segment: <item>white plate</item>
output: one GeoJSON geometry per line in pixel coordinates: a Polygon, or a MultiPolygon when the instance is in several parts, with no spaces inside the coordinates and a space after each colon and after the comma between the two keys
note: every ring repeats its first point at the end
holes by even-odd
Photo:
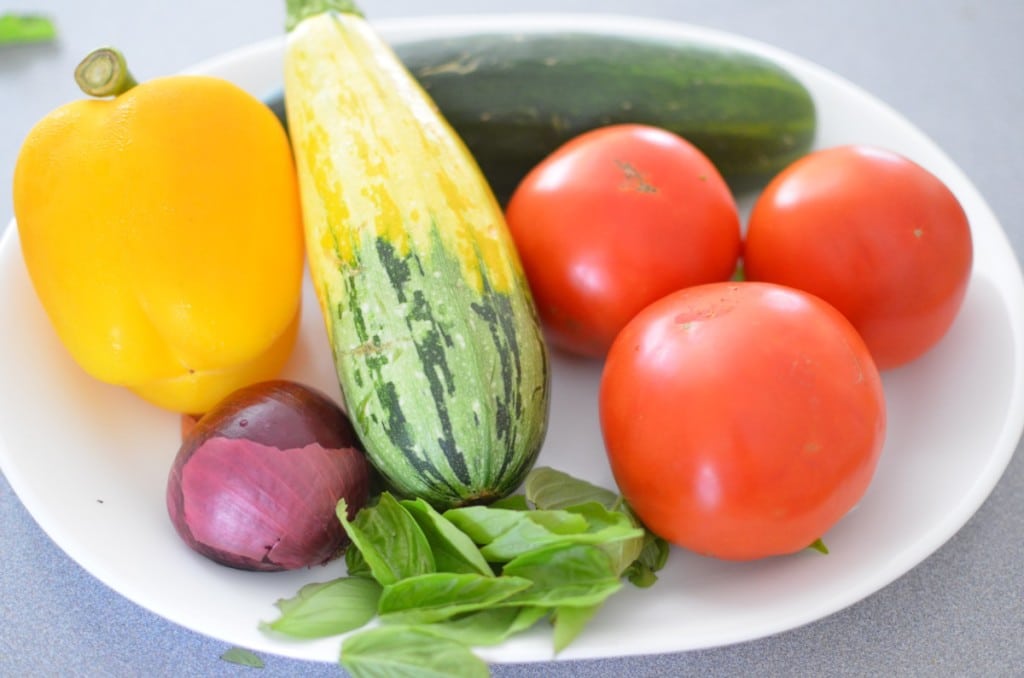
{"type": "MultiPolygon", "coordinates": [[[[877,591],[926,558],[958,530],[986,498],[1008,464],[1024,425],[1024,285],[1010,246],[994,216],[969,180],[933,143],[887,106],[821,68],[760,44],[692,27],[620,17],[528,16],[521,15],[378,22],[377,27],[392,41],[460,30],[546,26],[658,35],[744,47],[774,58],[795,72],[812,91],[820,111],[819,147],[848,142],[875,143],[909,155],[945,180],[965,206],[973,227],[976,265],[962,312],[949,334],[933,351],[911,366],[884,375],[892,422],[877,477],[860,505],[824,538],[832,552],[826,557],[813,552],[746,564],[719,562],[676,550],[656,586],[645,591],[626,586],[560,658],[581,658],[678,651],[722,645],[773,634],[825,617],[877,591]]],[[[51,538],[90,573],[134,602],[181,625],[238,646],[307,659],[336,661],[340,641],[288,642],[262,635],[256,622],[275,617],[274,601],[293,595],[302,584],[339,576],[341,564],[293,573],[247,573],[215,565],[188,550],[173,531],[164,507],[165,480],[178,444],[178,420],[122,391],[90,380],[69,359],[52,332],[29,283],[12,222],[0,246],[0,462],[8,480],[29,511],[51,538]]],[[[613,487],[602,449],[595,410],[599,365],[554,357],[553,416],[540,462],[613,487]]],[[[275,88],[281,80],[283,41],[272,39],[199,66],[194,70],[225,76],[260,96],[275,88]]],[[[307,283],[301,339],[287,375],[338,395],[322,325],[307,283]]],[[[551,660],[551,637],[541,628],[480,654],[492,662],[551,660]]]]}

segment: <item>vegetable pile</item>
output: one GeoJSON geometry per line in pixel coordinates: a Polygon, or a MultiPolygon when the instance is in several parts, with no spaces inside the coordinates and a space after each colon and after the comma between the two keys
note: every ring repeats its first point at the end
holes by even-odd
{"type": "Polygon", "coordinates": [[[917,361],[942,340],[959,313],[973,267],[970,222],[954,194],[924,167],[889,150],[858,144],[811,150],[816,120],[811,94],[785,70],[754,55],[585,34],[483,35],[421,40],[392,51],[349,0],[291,0],[283,95],[271,108],[219,78],[174,76],[136,84],[116,50],[96,51],[78,69],[83,90],[102,101],[74,102],[48,116],[27,138],[15,172],[15,211],[25,259],[35,288],[61,340],[85,371],[183,416],[182,443],[171,466],[165,498],[170,519],[188,549],[239,570],[288,570],[344,560],[346,575],[305,586],[261,629],[298,639],[341,636],[341,664],[356,677],[390,675],[414,669],[449,675],[488,675],[474,649],[548,623],[555,653],[565,649],[625,581],[649,588],[674,547],[725,560],[779,557],[813,547],[827,554],[826,535],[864,497],[883,453],[887,423],[883,372],[917,361]],[[549,424],[552,352],[590,361],[602,372],[597,400],[605,455],[617,487],[604,489],[537,463],[549,424]],[[297,334],[305,256],[333,360],[342,402],[281,376],[297,334]],[[734,196],[753,181],[761,190],[744,225],[734,196]]]}
{"type": "Polygon", "coordinates": [[[301,639],[331,636],[359,629],[375,618],[380,624],[345,638],[340,663],[354,675],[391,675],[390,671],[432,671],[440,675],[487,676],[487,666],[471,651],[474,646],[495,645],[547,618],[552,620],[555,652],[567,646],[608,598],[621,588],[623,575],[639,587],[651,585],[667,557],[666,543],[643,529],[618,495],[548,468],[536,468],[529,474],[522,495],[514,495],[487,506],[468,506],[439,512],[421,498],[399,500],[387,491],[350,521],[344,501],[338,504],[338,516],[354,545],[346,553],[347,577],[303,587],[295,598],[277,602],[282,615],[262,628],[301,639]]]}

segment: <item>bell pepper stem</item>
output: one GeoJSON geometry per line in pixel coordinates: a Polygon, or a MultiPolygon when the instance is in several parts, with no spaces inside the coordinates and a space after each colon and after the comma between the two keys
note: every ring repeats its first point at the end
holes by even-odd
{"type": "Polygon", "coordinates": [[[126,59],[120,51],[111,47],[103,47],[90,52],[79,64],[75,70],[75,80],[81,90],[87,95],[95,97],[118,96],[135,86],[137,82],[128,69],[126,59]]]}

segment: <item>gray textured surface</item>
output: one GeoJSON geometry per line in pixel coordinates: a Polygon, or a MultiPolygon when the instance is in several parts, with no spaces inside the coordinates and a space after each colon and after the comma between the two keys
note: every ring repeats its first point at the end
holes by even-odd
{"type": "MultiPolygon", "coordinates": [[[[818,63],[872,92],[901,112],[941,146],[975,183],[1002,223],[1019,258],[1024,250],[1024,147],[1020,124],[1024,87],[1019,68],[1024,61],[1024,3],[1017,0],[808,1],[722,0],[714,3],[689,0],[576,1],[566,0],[437,0],[431,3],[363,0],[363,8],[371,19],[435,14],[536,11],[625,13],[690,22],[762,40],[818,63]]],[[[704,651],[614,660],[495,666],[495,676],[878,676],[1024,676],[1024,460],[1019,450],[988,501],[954,538],[908,574],[860,603],[810,625],[758,641],[704,651]]],[[[38,527],[0,475],[0,676],[293,676],[339,675],[338,667],[267,656],[263,672],[229,665],[217,658],[227,647],[170,623],[138,607],[97,582],[60,551],[38,527]]],[[[11,209],[9,189],[16,151],[32,123],[57,105],[77,95],[69,75],[80,56],[101,43],[117,44],[130,55],[135,73],[144,78],[169,73],[238,46],[278,34],[283,21],[283,0],[254,3],[185,0],[147,3],[106,0],[0,3],[0,11],[15,7],[52,13],[60,23],[61,41],[55,45],[0,50],[0,220],[5,228],[11,209]]]]}

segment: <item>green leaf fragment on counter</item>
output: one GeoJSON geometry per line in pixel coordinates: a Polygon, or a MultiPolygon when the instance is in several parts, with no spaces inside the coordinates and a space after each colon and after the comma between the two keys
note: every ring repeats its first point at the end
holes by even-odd
{"type": "Polygon", "coordinates": [[[258,669],[262,669],[265,665],[262,659],[251,651],[237,647],[232,647],[223,653],[220,657],[221,660],[231,663],[258,669]]]}
{"type": "Polygon", "coordinates": [[[349,637],[343,643],[340,658],[341,666],[355,678],[487,678],[490,674],[488,665],[465,644],[434,633],[423,627],[393,626],[388,625],[366,630],[349,637]]]}
{"type": "Polygon", "coordinates": [[[46,16],[33,14],[5,13],[0,16],[0,44],[11,44],[45,42],[54,40],[56,36],[56,27],[53,21],[46,16]]]}

